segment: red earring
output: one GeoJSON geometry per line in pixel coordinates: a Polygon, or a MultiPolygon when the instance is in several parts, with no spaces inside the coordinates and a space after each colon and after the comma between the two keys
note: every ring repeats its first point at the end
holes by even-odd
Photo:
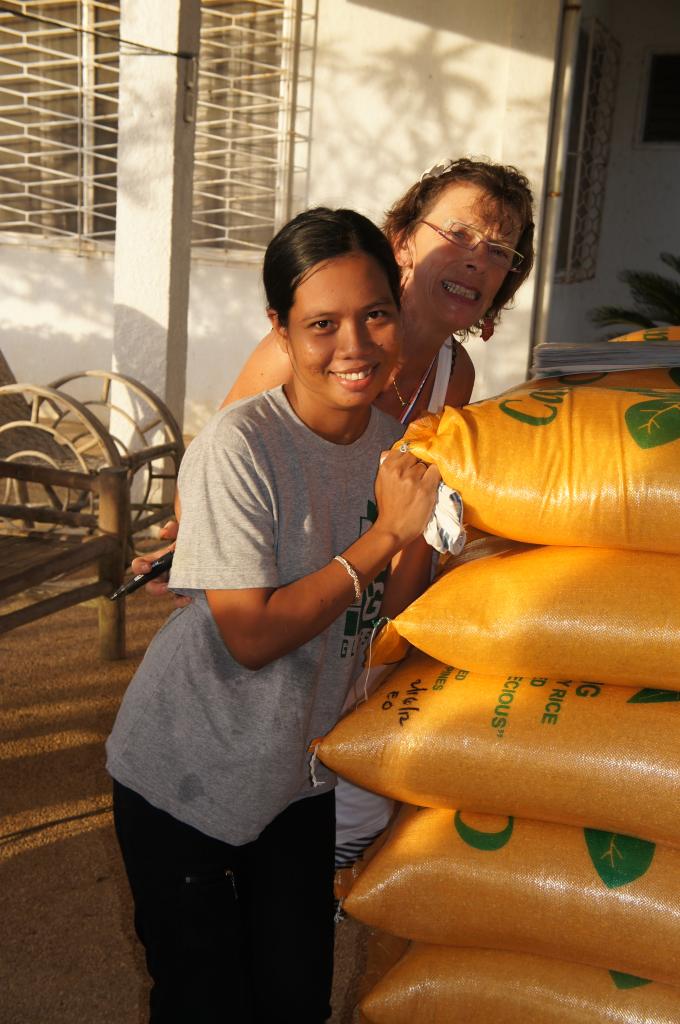
{"type": "Polygon", "coordinates": [[[487,315],[481,320],[481,337],[484,342],[488,341],[493,336],[495,325],[493,316],[487,315]]]}

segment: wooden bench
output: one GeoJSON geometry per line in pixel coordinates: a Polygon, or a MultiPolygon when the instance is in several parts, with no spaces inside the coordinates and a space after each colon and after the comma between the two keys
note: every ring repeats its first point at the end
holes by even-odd
{"type": "Polygon", "coordinates": [[[82,473],[2,459],[0,463],[0,634],[83,601],[98,598],[100,656],[108,661],[125,656],[125,619],[124,600],[110,602],[109,595],[123,582],[129,519],[129,492],[126,468],[103,468],[94,473],[82,473]],[[17,609],[3,611],[3,603],[26,590],[59,578],[61,592],[17,609]],[[94,582],[67,575],[88,566],[94,567],[96,578],[94,582]]]}

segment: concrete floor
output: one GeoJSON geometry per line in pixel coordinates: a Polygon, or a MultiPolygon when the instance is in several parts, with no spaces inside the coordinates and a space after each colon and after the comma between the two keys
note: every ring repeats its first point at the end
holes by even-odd
{"type": "MultiPolygon", "coordinates": [[[[2,728],[0,743],[2,822],[0,830],[0,1023],[5,1024],[142,1024],[146,1019],[146,979],[142,954],[132,931],[131,904],[112,828],[110,809],[110,781],[104,769],[104,743],[126,686],[148,642],[169,611],[169,601],[150,599],[140,592],[128,600],[128,657],[119,663],[99,662],[95,605],[79,605],[0,637],[0,701],[2,728]]],[[[350,919],[338,925],[333,1024],[353,1024],[360,1018],[355,1007],[365,966],[367,929],[350,919]]]]}

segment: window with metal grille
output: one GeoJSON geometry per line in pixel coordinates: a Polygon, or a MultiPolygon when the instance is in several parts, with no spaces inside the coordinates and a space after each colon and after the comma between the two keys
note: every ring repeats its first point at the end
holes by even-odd
{"type": "Polygon", "coordinates": [[[642,135],[642,143],[680,143],[680,54],[653,54],[650,61],[647,98],[642,135]]]}
{"type": "Polygon", "coordinates": [[[597,19],[586,19],[580,32],[574,71],[574,79],[557,253],[557,280],[561,283],[571,283],[592,279],[595,275],[600,231],[606,184],[606,176],[620,60],[620,45],[597,19]]]}
{"type": "Polygon", "coordinates": [[[118,4],[100,2],[66,3],[61,0],[36,1],[10,5],[18,13],[0,10],[0,230],[62,238],[96,239],[113,237],[115,221],[115,179],[118,76],[118,44],[106,37],[118,31],[118,4]]]}
{"type": "MultiPolygon", "coordinates": [[[[134,45],[120,41],[120,0],[11,0],[0,5],[0,232],[89,248],[114,240],[116,184],[119,56],[122,48],[134,53],[134,45]]],[[[289,213],[304,137],[300,130],[300,66],[303,0],[203,0],[196,123],[192,245],[217,252],[261,251],[289,213]]]]}

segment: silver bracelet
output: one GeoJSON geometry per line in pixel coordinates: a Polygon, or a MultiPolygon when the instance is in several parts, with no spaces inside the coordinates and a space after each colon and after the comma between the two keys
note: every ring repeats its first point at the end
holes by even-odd
{"type": "Polygon", "coordinates": [[[362,590],[359,578],[357,573],[353,566],[341,555],[337,555],[333,558],[340,563],[349,575],[353,582],[355,597],[357,602],[361,601],[362,594],[362,590]]]}

